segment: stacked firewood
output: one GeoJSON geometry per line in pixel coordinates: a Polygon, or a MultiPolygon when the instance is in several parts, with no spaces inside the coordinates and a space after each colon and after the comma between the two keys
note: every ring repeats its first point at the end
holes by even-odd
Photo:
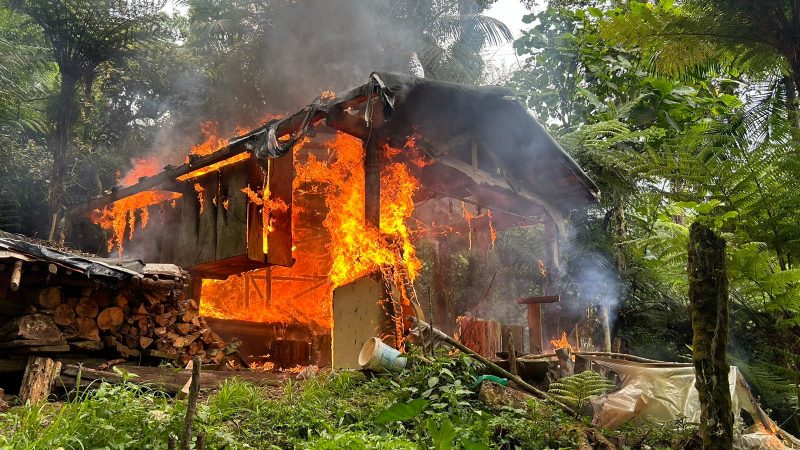
{"type": "Polygon", "coordinates": [[[220,364],[227,358],[226,343],[209,328],[204,318],[200,314],[196,300],[185,298],[181,289],[132,287],[116,292],[106,288],[41,287],[26,294],[28,306],[15,317],[0,321],[0,349],[7,349],[12,353],[58,353],[70,351],[116,353],[125,358],[151,357],[172,359],[183,365],[195,356],[201,356],[204,363],[220,364]]]}

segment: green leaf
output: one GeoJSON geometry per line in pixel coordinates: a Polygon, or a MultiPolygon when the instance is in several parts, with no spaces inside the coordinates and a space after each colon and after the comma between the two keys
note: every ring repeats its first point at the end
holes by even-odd
{"type": "Polygon", "coordinates": [[[603,12],[599,8],[593,7],[589,7],[588,10],[589,14],[595,17],[599,18],[603,16],[603,12]]]}
{"type": "Polygon", "coordinates": [[[439,382],[439,378],[435,376],[428,378],[428,384],[429,388],[433,388],[439,382]]]}
{"type": "Polygon", "coordinates": [[[428,405],[428,400],[423,399],[414,399],[408,402],[402,403],[396,403],[380,413],[374,420],[375,423],[380,424],[396,421],[401,421],[413,419],[423,411],[428,405]]]}
{"type": "Polygon", "coordinates": [[[462,438],[461,443],[465,450],[491,450],[491,447],[482,442],[473,441],[467,438],[462,438]]]}
{"type": "Polygon", "coordinates": [[[672,89],[671,93],[677,95],[687,96],[696,94],[698,92],[692,87],[683,85],[679,85],[672,89]]]}
{"type": "Polygon", "coordinates": [[[443,419],[440,427],[436,427],[436,422],[434,418],[429,418],[426,423],[427,430],[433,441],[435,450],[448,450],[452,449],[453,443],[456,435],[456,431],[453,425],[447,417],[443,419]]]}

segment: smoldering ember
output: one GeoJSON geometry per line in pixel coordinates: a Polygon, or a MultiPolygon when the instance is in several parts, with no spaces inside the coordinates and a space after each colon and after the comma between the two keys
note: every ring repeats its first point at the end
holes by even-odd
{"type": "Polygon", "coordinates": [[[796,2],[656,1],[399,1],[203,2],[3,1],[0,17],[0,345],[0,449],[176,448],[451,449],[715,449],[800,448],[800,356],[797,179],[800,7],[796,2]]]}

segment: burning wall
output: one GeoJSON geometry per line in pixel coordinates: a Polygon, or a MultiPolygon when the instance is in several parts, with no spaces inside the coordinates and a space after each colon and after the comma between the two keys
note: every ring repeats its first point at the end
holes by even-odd
{"type": "MultiPolygon", "coordinates": [[[[413,279],[420,267],[406,222],[414,210],[413,196],[419,184],[412,172],[418,165],[406,163],[406,152],[384,147],[382,156],[386,162],[382,172],[381,229],[377,230],[364,222],[364,148],[361,140],[342,133],[334,133],[312,141],[307,140],[294,147],[294,177],[292,185],[292,256],[294,260],[292,267],[273,266],[219,280],[207,279],[203,282],[201,307],[203,314],[212,317],[265,322],[301,322],[319,333],[331,328],[331,295],[333,289],[374,271],[383,265],[401,268],[413,279]]],[[[180,194],[149,191],[119,201],[95,214],[95,222],[114,233],[108,244],[122,254],[126,242],[135,246],[135,234],[148,226],[148,217],[154,208],[170,208],[180,194]]],[[[270,193],[248,187],[241,194],[262,209],[266,226],[263,231],[269,243],[271,211],[286,206],[270,200],[270,193]]],[[[128,183],[153,172],[152,161],[142,160],[122,181],[128,183]]],[[[208,143],[220,143],[209,127],[203,127],[206,141],[193,149],[193,154],[207,153],[208,143]]],[[[220,164],[181,178],[191,184],[195,178],[226,165],[220,164]]],[[[195,182],[193,187],[201,202],[200,214],[206,214],[202,207],[207,195],[195,182]]]]}

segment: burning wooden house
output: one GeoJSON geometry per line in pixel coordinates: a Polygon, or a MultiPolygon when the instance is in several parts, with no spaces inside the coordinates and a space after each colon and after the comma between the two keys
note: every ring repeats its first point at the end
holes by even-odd
{"type": "MultiPolygon", "coordinates": [[[[341,94],[323,94],[302,110],[226,141],[212,153],[191,155],[184,164],[150,172],[72,212],[87,214],[113,234],[110,244],[118,251],[154,263],[173,263],[183,267],[194,276],[192,297],[200,300],[200,311],[223,337],[246,331],[255,338],[246,339],[241,350],[248,355],[291,353],[298,364],[329,362],[332,340],[334,366],[353,366],[355,348],[378,332],[397,345],[402,341],[403,314],[420,313],[412,281],[421,267],[415,251],[414,240],[435,237],[438,231],[464,228],[490,236],[508,227],[544,224],[547,245],[545,295],[557,295],[553,284],[558,272],[558,243],[567,213],[597,200],[598,189],[573,160],[565,153],[506,88],[474,87],[387,73],[373,73],[367,83],[341,94]],[[453,202],[461,205],[454,215],[453,202]]],[[[530,301],[530,338],[533,351],[543,348],[538,303],[530,301]]],[[[433,317],[438,325],[455,324],[454,313],[442,304],[433,317]]]]}

